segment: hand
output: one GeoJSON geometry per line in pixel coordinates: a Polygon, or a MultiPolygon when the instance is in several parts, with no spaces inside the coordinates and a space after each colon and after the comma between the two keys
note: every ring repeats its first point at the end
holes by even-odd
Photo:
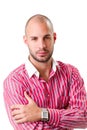
{"type": "Polygon", "coordinates": [[[11,106],[12,114],[12,116],[16,123],[32,122],[39,121],[41,118],[41,108],[39,108],[35,102],[28,96],[26,92],[24,94],[26,99],[27,99],[29,103],[26,105],[19,105],[21,104],[13,105],[11,106]]]}

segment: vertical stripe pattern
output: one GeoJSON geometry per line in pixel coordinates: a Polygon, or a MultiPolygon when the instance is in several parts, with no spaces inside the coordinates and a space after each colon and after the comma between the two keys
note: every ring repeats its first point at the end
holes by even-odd
{"type": "Polygon", "coordinates": [[[74,66],[65,64],[61,62],[57,61],[58,65],[56,67],[56,71],[53,70],[50,72],[49,81],[47,82],[42,79],[37,77],[35,74],[30,77],[29,77],[25,64],[23,64],[16,69],[11,73],[9,75],[4,81],[4,98],[5,104],[9,119],[11,123],[15,130],[71,130],[74,128],[85,128],[87,127],[87,123],[86,104],[86,91],[85,91],[83,79],[81,77],[78,71],[74,66]],[[50,114],[50,118],[48,122],[44,122],[38,121],[40,122],[29,123],[31,122],[20,124],[16,124],[12,119],[11,115],[10,106],[14,104],[26,104],[28,103],[24,96],[24,91],[28,91],[27,92],[32,99],[41,107],[48,108],[49,114],[50,114]]]}

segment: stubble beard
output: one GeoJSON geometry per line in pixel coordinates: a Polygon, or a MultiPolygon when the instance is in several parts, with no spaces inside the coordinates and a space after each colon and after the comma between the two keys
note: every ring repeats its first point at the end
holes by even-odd
{"type": "Polygon", "coordinates": [[[33,54],[32,53],[31,51],[30,54],[34,60],[41,63],[45,63],[49,61],[52,56],[53,52],[53,49],[52,51],[46,58],[42,57],[42,59],[37,57],[33,54]]]}

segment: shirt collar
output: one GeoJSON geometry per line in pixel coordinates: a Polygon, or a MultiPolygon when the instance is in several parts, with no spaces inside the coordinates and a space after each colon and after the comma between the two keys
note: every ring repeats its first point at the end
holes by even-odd
{"type": "MultiPolygon", "coordinates": [[[[25,67],[29,75],[29,77],[31,77],[35,74],[39,79],[39,72],[38,71],[30,61],[28,58],[25,63],[25,67]]],[[[56,70],[56,66],[59,66],[57,61],[53,60],[53,64],[52,69],[55,73],[56,70]]]]}
{"type": "Polygon", "coordinates": [[[38,71],[30,61],[28,58],[26,62],[25,61],[25,66],[29,75],[29,77],[31,77],[35,74],[38,78],[39,76],[39,72],[38,71]]]}

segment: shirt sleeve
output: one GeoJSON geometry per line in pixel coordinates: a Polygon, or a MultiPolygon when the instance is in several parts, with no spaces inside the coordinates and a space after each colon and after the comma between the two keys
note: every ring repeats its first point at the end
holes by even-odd
{"type": "Polygon", "coordinates": [[[86,104],[87,104],[86,101],[86,91],[85,89],[83,80],[80,75],[78,70],[74,67],[71,66],[71,71],[72,69],[71,73],[70,86],[69,85],[70,89],[69,94],[70,99],[69,101],[69,105],[67,109],[62,109],[60,110],[56,109],[52,109],[48,108],[49,113],[50,117],[49,121],[48,123],[54,127],[59,127],[71,129],[74,128],[87,128],[87,119],[86,104]]]}
{"type": "Polygon", "coordinates": [[[4,84],[4,93],[3,93],[5,105],[9,120],[11,124],[15,130],[24,130],[33,129],[33,127],[38,123],[32,123],[32,124],[28,122],[26,123],[19,124],[15,123],[15,122],[12,117],[11,114],[11,108],[10,110],[11,105],[16,104],[27,104],[28,103],[24,96],[24,93],[25,89],[22,84],[15,80],[13,77],[9,76],[5,79],[4,84]]]}

